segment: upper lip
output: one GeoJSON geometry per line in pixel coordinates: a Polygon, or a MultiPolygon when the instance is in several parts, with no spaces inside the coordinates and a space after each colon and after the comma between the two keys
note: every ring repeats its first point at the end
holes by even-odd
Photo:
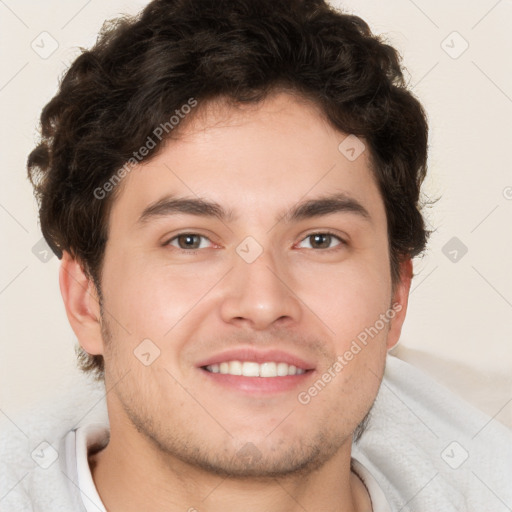
{"type": "Polygon", "coordinates": [[[248,347],[249,348],[240,348],[227,350],[216,354],[200,362],[197,366],[202,367],[235,360],[243,362],[247,361],[254,362],[261,364],[268,362],[285,363],[292,365],[304,370],[310,370],[314,369],[314,364],[296,355],[276,349],[267,350],[263,351],[248,347]]]}

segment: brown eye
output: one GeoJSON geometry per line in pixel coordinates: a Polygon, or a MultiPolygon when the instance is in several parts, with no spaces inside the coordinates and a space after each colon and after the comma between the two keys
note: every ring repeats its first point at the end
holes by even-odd
{"type": "Polygon", "coordinates": [[[205,237],[197,234],[189,233],[185,233],[176,236],[169,241],[167,244],[184,250],[192,250],[199,249],[204,247],[203,240],[209,240],[205,237]]]}
{"type": "Polygon", "coordinates": [[[309,242],[305,248],[316,249],[332,249],[345,243],[337,236],[330,233],[314,233],[309,235],[302,240],[301,244],[309,242]]]}
{"type": "Polygon", "coordinates": [[[315,234],[310,236],[311,242],[312,247],[317,248],[329,248],[331,243],[331,235],[327,234],[315,234]]]}

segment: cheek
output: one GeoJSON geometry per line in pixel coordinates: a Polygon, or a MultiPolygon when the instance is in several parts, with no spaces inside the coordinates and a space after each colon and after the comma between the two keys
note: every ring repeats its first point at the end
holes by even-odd
{"type": "Polygon", "coordinates": [[[109,277],[105,282],[105,302],[112,316],[129,332],[137,339],[147,338],[161,340],[190,315],[199,310],[198,305],[203,297],[211,290],[222,274],[222,270],[213,265],[193,268],[187,265],[172,266],[160,261],[154,261],[150,257],[127,257],[121,256],[114,262],[106,262],[104,275],[109,277]]]}
{"type": "MultiPolygon", "coordinates": [[[[296,282],[301,282],[299,295],[308,306],[314,311],[321,322],[328,327],[337,344],[337,351],[341,350],[361,333],[375,325],[381,314],[385,314],[390,307],[391,289],[390,277],[386,267],[387,261],[381,262],[357,261],[354,257],[353,261],[322,268],[318,267],[315,272],[304,272],[302,278],[296,282]]],[[[383,330],[379,322],[379,330],[383,330]]]]}

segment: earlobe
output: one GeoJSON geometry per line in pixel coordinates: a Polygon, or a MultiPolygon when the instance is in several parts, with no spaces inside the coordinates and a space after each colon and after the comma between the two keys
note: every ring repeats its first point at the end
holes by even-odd
{"type": "Polygon", "coordinates": [[[396,284],[395,290],[392,298],[391,307],[395,313],[390,323],[390,327],[387,338],[387,349],[390,350],[398,343],[400,336],[403,324],[405,320],[408,304],[413,268],[411,259],[408,258],[400,263],[400,282],[396,284]]]}
{"type": "Polygon", "coordinates": [[[87,276],[79,262],[68,253],[64,252],[62,257],[59,278],[60,289],[69,322],[83,349],[90,354],[94,355],[103,353],[103,344],[101,332],[99,299],[96,287],[91,279],[87,276]]]}

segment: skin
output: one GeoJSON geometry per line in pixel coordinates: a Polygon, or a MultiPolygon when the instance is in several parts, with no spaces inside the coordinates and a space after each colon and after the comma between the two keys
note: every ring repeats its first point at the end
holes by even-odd
{"type": "Polygon", "coordinates": [[[110,444],[90,460],[95,483],[108,511],[171,510],[230,511],[371,510],[370,498],[360,480],[350,470],[352,434],[372,406],[382,378],[387,350],[397,343],[405,316],[412,270],[410,259],[402,262],[400,282],[392,288],[385,209],[370,167],[368,150],[351,162],[337,148],[346,135],[332,128],[313,105],[281,91],[256,105],[235,108],[221,102],[210,104],[185,125],[178,139],[169,142],[153,159],[138,166],[125,178],[112,208],[101,282],[103,310],[98,305],[98,294],[78,262],[66,253],[62,261],[61,288],[69,320],[83,348],[91,354],[104,354],[107,401],[111,430],[110,444]],[[277,348],[306,360],[312,367],[296,387],[276,392],[262,392],[221,385],[196,365],[214,354],[237,347],[265,350],[277,348]],[[395,303],[402,309],[306,406],[297,400],[298,393],[307,389],[344,353],[363,330],[373,325],[395,303]],[[214,201],[233,214],[225,219],[181,213],[152,215],[140,222],[142,211],[168,195],[214,201]],[[281,214],[301,202],[336,193],[351,197],[367,210],[368,218],[349,210],[290,221],[281,214]],[[249,235],[264,249],[254,262],[248,264],[235,249],[249,235]],[[146,367],[133,352],[145,338],[159,348],[160,356],[146,367]],[[198,249],[180,249],[179,233],[196,233],[205,237],[198,249]],[[310,235],[327,232],[337,235],[319,246],[310,235]]]}

